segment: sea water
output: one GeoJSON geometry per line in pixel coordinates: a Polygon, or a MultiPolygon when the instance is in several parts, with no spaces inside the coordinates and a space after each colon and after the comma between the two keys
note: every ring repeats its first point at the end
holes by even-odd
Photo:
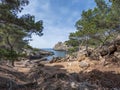
{"type": "Polygon", "coordinates": [[[50,51],[54,53],[54,55],[45,57],[49,60],[52,60],[53,57],[65,57],[66,55],[66,51],[61,51],[55,50],[51,48],[43,48],[43,50],[50,51]]]}

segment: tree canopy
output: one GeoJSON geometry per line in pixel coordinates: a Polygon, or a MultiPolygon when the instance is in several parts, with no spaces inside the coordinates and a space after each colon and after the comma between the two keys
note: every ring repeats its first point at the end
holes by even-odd
{"type": "MultiPolygon", "coordinates": [[[[35,16],[28,14],[23,15],[20,17],[18,17],[18,14],[23,10],[24,6],[28,5],[29,4],[29,0],[0,0],[0,47],[1,47],[0,51],[8,52],[9,53],[6,53],[5,52],[5,56],[8,56],[12,58],[16,57],[16,54],[23,49],[25,45],[28,45],[28,42],[31,38],[33,33],[39,36],[42,36],[43,35],[42,30],[43,32],[43,22],[42,20],[36,21],[35,20],[35,16]],[[14,53],[15,55],[12,54],[14,53]],[[9,54],[7,55],[6,55],[6,54],[9,54]],[[2,48],[3,47],[5,48],[2,48]]],[[[3,52],[1,56],[4,56],[4,53],[3,52]]]]}
{"type": "MultiPolygon", "coordinates": [[[[116,37],[120,32],[120,4],[119,0],[108,0],[110,1],[102,0],[95,0],[96,6],[96,7],[92,9],[88,9],[87,11],[83,11],[80,19],[76,22],[75,27],[76,25],[77,31],[75,33],[71,33],[69,37],[70,39],[71,40],[67,41],[70,46],[71,44],[70,42],[72,41],[71,37],[78,37],[82,44],[82,41],[84,41],[84,45],[88,46],[88,44],[94,46],[104,44],[106,40],[107,41],[110,40],[116,37]]],[[[78,46],[77,43],[76,46],[78,46]]],[[[73,47],[75,46],[73,45],[72,45],[73,47]]]]}

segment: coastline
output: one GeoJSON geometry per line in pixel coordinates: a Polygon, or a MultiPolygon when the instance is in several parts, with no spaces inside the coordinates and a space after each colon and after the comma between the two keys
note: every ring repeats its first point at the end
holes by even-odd
{"type": "Polygon", "coordinates": [[[7,89],[10,88],[5,85],[12,83],[12,85],[10,85],[12,88],[12,90],[20,90],[18,89],[27,90],[25,89],[32,90],[47,90],[49,89],[54,90],[58,90],[59,87],[61,89],[59,90],[64,90],[66,87],[66,90],[83,90],[87,89],[96,90],[109,90],[115,88],[118,90],[120,89],[120,84],[119,86],[120,80],[120,68],[119,53],[120,49],[118,41],[120,41],[120,40],[116,40],[116,42],[115,43],[111,43],[108,47],[111,53],[109,57],[108,58],[104,50],[101,49],[99,50],[101,55],[100,54],[99,59],[93,57],[93,56],[99,57],[95,55],[94,55],[94,51],[96,52],[96,50],[93,51],[92,52],[91,56],[86,56],[84,49],[85,48],[81,49],[81,52],[78,52],[78,56],[77,57],[71,56],[63,58],[56,58],[56,60],[53,60],[53,62],[41,60],[24,60],[16,62],[15,67],[11,67],[7,65],[3,64],[3,66],[0,62],[0,81],[2,81],[0,85],[0,89],[3,90],[7,88],[7,89]],[[113,44],[116,44],[114,48],[113,44]],[[114,60],[118,60],[119,61],[114,61],[114,60]],[[105,56],[100,56],[103,55],[105,56]]]}
{"type": "Polygon", "coordinates": [[[54,58],[58,57],[63,58],[65,58],[66,54],[66,51],[62,50],[55,50],[52,48],[45,48],[42,50],[53,52],[55,54],[53,55],[46,56],[46,57],[49,61],[53,59],[54,58]]]}

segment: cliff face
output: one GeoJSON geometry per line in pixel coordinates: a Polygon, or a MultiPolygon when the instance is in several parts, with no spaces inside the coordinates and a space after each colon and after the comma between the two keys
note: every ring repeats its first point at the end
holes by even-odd
{"type": "Polygon", "coordinates": [[[65,50],[65,52],[68,48],[66,44],[61,42],[59,42],[52,48],[55,50],[65,50]]]}

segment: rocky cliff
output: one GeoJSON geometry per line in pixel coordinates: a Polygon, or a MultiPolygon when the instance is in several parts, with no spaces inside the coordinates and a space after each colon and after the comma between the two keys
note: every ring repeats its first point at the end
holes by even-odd
{"type": "Polygon", "coordinates": [[[66,44],[61,42],[59,42],[52,48],[55,50],[66,50],[64,51],[68,50],[68,48],[66,44]]]}

